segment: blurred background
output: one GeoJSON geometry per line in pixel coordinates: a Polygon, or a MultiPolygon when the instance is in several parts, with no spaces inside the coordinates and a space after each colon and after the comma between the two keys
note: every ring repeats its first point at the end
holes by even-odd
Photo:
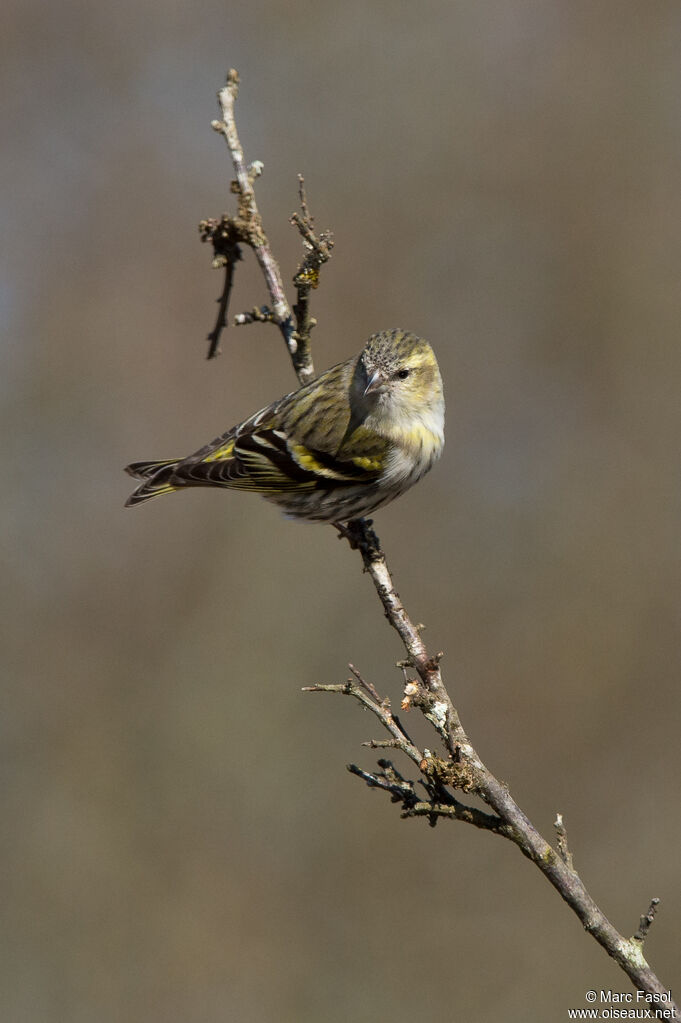
{"type": "MultiPolygon", "coordinates": [[[[337,245],[314,301],[317,370],[354,354],[374,330],[396,325],[428,336],[439,355],[449,401],[445,458],[423,483],[375,517],[402,598],[442,661],[449,688],[480,754],[550,841],[556,810],[564,814],[577,867],[595,899],[623,934],[632,934],[653,895],[663,901],[645,950],[661,979],[674,988],[681,944],[679,688],[680,525],[681,8],[677,2],[324,2],[41,3],[9,0],[2,32],[4,249],[0,295],[4,453],[3,766],[3,1020],[54,1023],[269,1021],[562,1020],[590,988],[629,991],[628,983],[540,875],[510,844],[463,826],[400,820],[396,807],[346,773],[345,763],[376,764],[362,740],[379,736],[377,724],[347,699],[300,693],[306,683],[346,679],[350,660],[396,703],[401,695],[400,650],[356,555],[327,527],[287,522],[274,507],[248,495],[197,491],[123,511],[132,483],[121,470],[132,459],[184,455],[296,384],[278,331],[261,325],[227,331],[220,360],[204,360],[222,281],[197,233],[198,220],[232,208],[227,147],[209,128],[226,70],[234,65],[243,79],[236,115],[247,158],[265,161],[256,194],[286,281],[299,259],[299,240],[288,224],[302,171],[317,226],[334,230],[337,245]]],[[[233,294],[232,313],[267,301],[252,255],[246,253],[233,294]]],[[[407,722],[421,743],[433,741],[412,715],[407,722]]]]}

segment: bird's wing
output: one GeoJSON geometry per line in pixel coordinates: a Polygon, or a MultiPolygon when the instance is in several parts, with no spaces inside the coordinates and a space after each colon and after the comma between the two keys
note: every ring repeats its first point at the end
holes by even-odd
{"type": "Polygon", "coordinates": [[[382,471],[386,442],[360,427],[353,431],[352,444],[344,437],[340,446],[335,437],[326,435],[324,431],[295,431],[301,436],[290,435],[282,427],[285,398],[258,413],[178,464],[173,475],[174,481],[186,485],[212,485],[253,491],[266,494],[375,481],[382,471]],[[334,442],[337,450],[331,450],[334,442]]]}

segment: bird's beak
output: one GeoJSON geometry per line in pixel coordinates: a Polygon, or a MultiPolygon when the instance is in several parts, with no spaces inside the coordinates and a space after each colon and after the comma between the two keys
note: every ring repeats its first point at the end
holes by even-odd
{"type": "Polygon", "coordinates": [[[369,379],[366,388],[364,392],[364,396],[374,393],[380,390],[384,382],[384,376],[378,368],[369,379]]]}

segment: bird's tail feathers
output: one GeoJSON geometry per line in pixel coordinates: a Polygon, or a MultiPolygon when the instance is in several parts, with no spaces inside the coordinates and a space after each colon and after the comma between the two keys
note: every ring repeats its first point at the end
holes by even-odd
{"type": "Polygon", "coordinates": [[[155,497],[174,492],[177,488],[169,482],[178,463],[177,459],[167,459],[169,460],[145,461],[134,462],[127,466],[125,470],[128,474],[143,481],[131,495],[126,502],[126,507],[142,503],[155,497]]]}

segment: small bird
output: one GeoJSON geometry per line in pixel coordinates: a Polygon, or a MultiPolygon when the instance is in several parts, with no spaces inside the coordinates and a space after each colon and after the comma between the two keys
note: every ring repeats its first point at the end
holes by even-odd
{"type": "Polygon", "coordinates": [[[311,521],[340,523],[369,514],[401,494],[419,480],[440,456],[444,442],[444,402],[440,372],[430,343],[413,334],[395,328],[372,335],[359,355],[327,370],[318,378],[270,404],[187,458],[131,463],[125,471],[142,481],[127,501],[128,507],[186,487],[213,486],[256,492],[280,506],[288,516],[311,521]]]}

